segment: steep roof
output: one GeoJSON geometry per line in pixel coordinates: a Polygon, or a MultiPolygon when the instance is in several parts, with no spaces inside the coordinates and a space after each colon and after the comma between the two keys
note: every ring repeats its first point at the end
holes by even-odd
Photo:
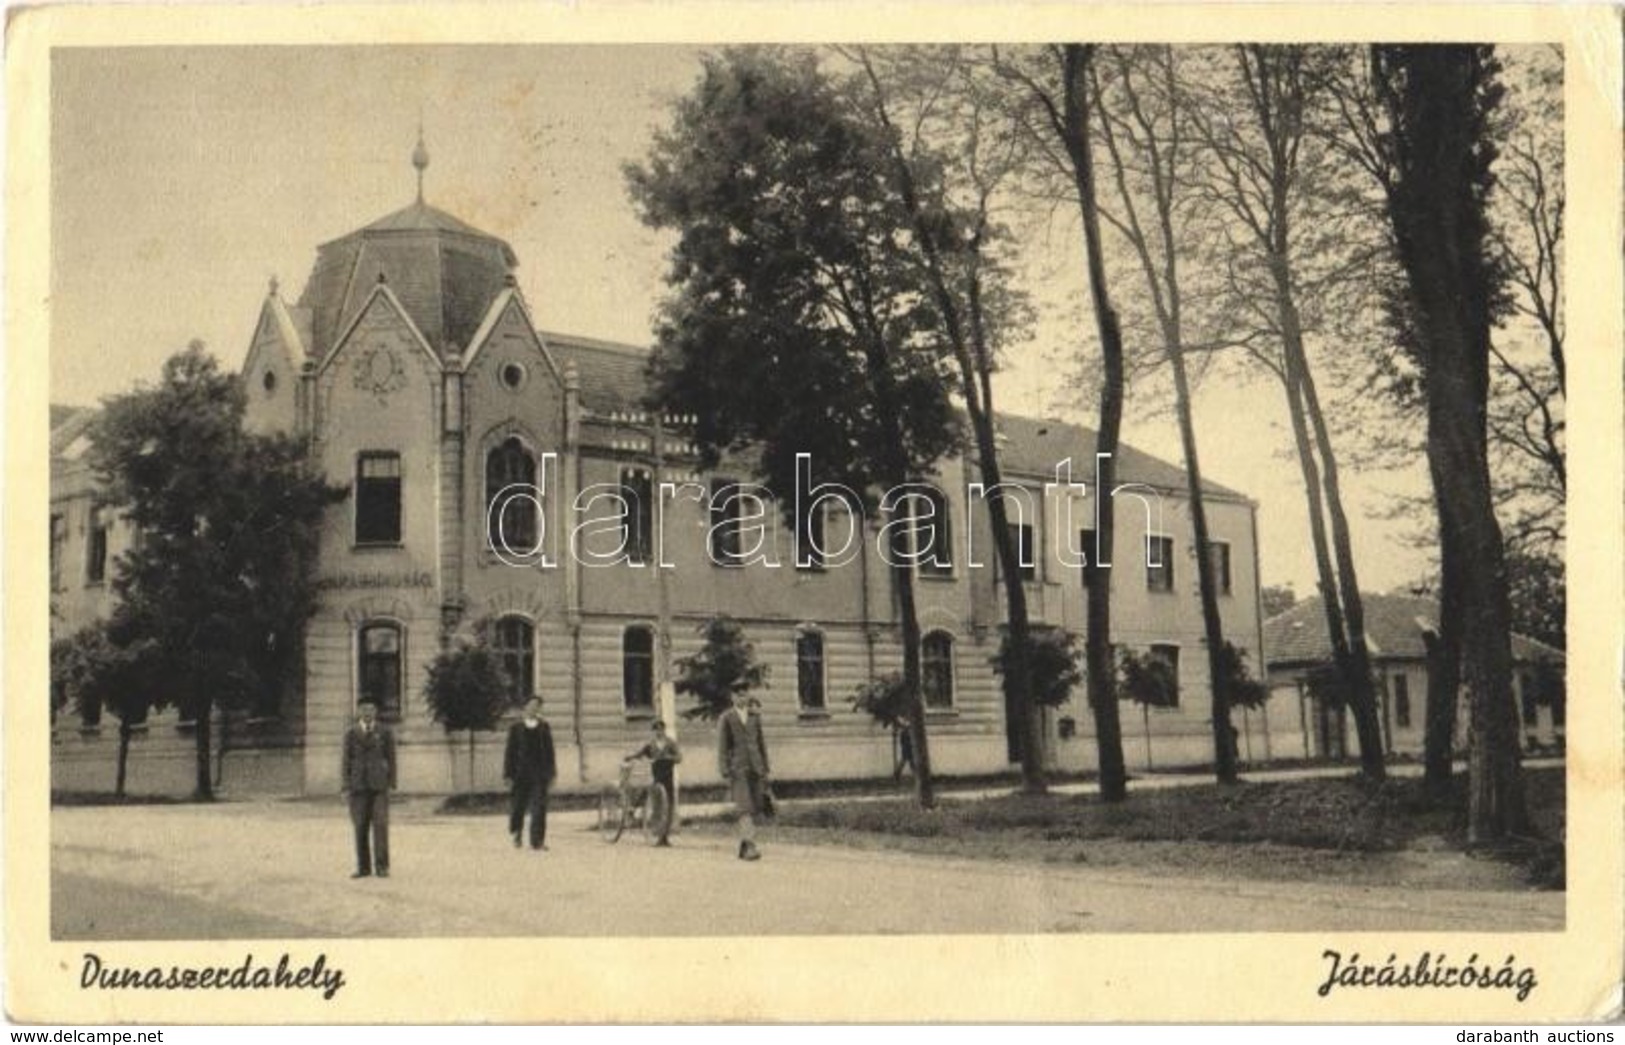
{"type": "Polygon", "coordinates": [[[301,327],[304,314],[309,316],[309,336],[304,343],[313,357],[324,358],[340,334],[365,303],[374,284],[385,281],[436,353],[443,354],[450,348],[464,350],[486,314],[491,302],[508,284],[517,259],[508,243],[420,201],[319,247],[317,260],[294,312],[301,327]]]}
{"type": "MultiPolygon", "coordinates": [[[[1432,598],[1398,595],[1362,594],[1368,646],[1376,659],[1424,660],[1427,654],[1423,631],[1438,627],[1438,605],[1432,598]]],[[[1331,662],[1332,654],[1321,596],[1312,596],[1264,622],[1264,638],[1268,664],[1273,667],[1331,662]]],[[[1512,635],[1513,658],[1520,662],[1562,661],[1564,652],[1524,636],[1512,635]]]]}

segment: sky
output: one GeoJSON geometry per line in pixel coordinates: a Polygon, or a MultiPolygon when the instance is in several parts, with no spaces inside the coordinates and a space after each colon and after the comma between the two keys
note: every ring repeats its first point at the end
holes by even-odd
{"type": "MultiPolygon", "coordinates": [[[[640,344],[650,343],[650,316],[662,293],[668,237],[642,226],[626,194],[622,166],[646,155],[653,132],[698,76],[698,53],[684,46],[289,47],[58,49],[53,54],[51,396],[54,403],[88,404],[156,377],[165,358],[199,338],[229,367],[242,363],[270,279],[294,302],[314,264],[316,247],[413,202],[417,183],[410,159],[420,123],[431,159],[425,181],[427,201],[511,243],[519,259],[518,282],[541,329],[640,344]]],[[[1315,576],[1301,489],[1280,392],[1265,385],[1213,379],[1200,388],[1194,407],[1204,475],[1258,500],[1262,581],[1313,593],[1315,576]]],[[[1057,306],[1042,312],[1032,341],[1006,361],[994,388],[999,409],[1093,425],[1067,388],[1080,320],[1092,328],[1071,230],[1058,217],[1051,241],[1035,246],[1061,258],[1034,264],[1036,296],[1057,306]]],[[[1407,584],[1429,572],[1428,555],[1404,541],[1407,524],[1371,518],[1396,496],[1426,493],[1425,468],[1419,463],[1402,473],[1344,475],[1362,587],[1376,592],[1407,584]]],[[[1153,413],[1131,390],[1123,441],[1177,463],[1182,458],[1172,416],[1153,413]]]]}

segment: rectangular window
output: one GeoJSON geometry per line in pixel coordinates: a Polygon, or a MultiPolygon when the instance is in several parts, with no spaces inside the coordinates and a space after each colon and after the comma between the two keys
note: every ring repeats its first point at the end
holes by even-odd
{"type": "Polygon", "coordinates": [[[1526,727],[1533,728],[1538,725],[1538,692],[1533,672],[1523,671],[1518,673],[1522,724],[1526,727]]]}
{"type": "Polygon", "coordinates": [[[1411,716],[1411,704],[1408,686],[1408,677],[1402,674],[1392,677],[1395,720],[1397,728],[1410,728],[1412,723],[1411,716]]]}
{"type": "Polygon", "coordinates": [[[1179,669],[1180,663],[1180,647],[1172,644],[1152,644],[1150,648],[1150,656],[1166,665],[1170,673],[1169,702],[1168,707],[1179,707],[1180,689],[1179,669]]]}
{"type": "Polygon", "coordinates": [[[50,586],[53,591],[62,589],[61,575],[62,565],[67,537],[66,517],[62,514],[51,514],[50,520],[49,570],[50,586]]]}
{"type": "Polygon", "coordinates": [[[86,559],[86,580],[88,584],[99,584],[105,581],[108,545],[108,526],[101,507],[93,507],[90,511],[86,559]]]}
{"type": "Polygon", "coordinates": [[[399,721],[402,709],[402,669],[403,655],[401,630],[390,622],[364,625],[360,633],[360,698],[373,702],[377,707],[380,718],[389,721],[399,721]]]}
{"type": "Polygon", "coordinates": [[[796,568],[819,571],[824,570],[825,526],[826,514],[823,502],[816,502],[806,506],[796,520],[796,568]]]}
{"type": "Polygon", "coordinates": [[[741,541],[741,500],[739,483],[734,479],[712,478],[711,485],[709,551],[713,563],[722,566],[735,566],[739,564],[741,541]]]}
{"type": "Polygon", "coordinates": [[[653,710],[654,698],[653,673],[654,634],[652,629],[646,626],[629,626],[623,633],[623,703],[628,712],[647,712],[653,710]]]}
{"type": "Polygon", "coordinates": [[[825,674],[823,634],[810,629],[801,631],[796,638],[798,697],[801,709],[807,711],[822,711],[825,707],[825,674]]]}
{"type": "Polygon", "coordinates": [[[1174,588],[1174,543],[1171,537],[1151,535],[1147,537],[1146,583],[1148,592],[1172,592],[1174,588]]]}
{"type": "Polygon", "coordinates": [[[1231,544],[1225,541],[1210,540],[1209,545],[1211,569],[1216,593],[1220,595],[1232,595],[1231,544]]]}
{"type": "Polygon", "coordinates": [[[357,468],[355,514],[355,543],[359,545],[400,544],[402,532],[402,474],[399,454],[388,452],[365,452],[358,457],[357,468]]]}
{"type": "Polygon", "coordinates": [[[643,564],[649,562],[652,556],[654,491],[651,474],[646,469],[622,469],[620,481],[623,506],[621,523],[622,546],[631,562],[643,564]]]}
{"type": "Polygon", "coordinates": [[[1033,526],[1025,523],[1007,523],[1008,529],[1015,547],[1021,581],[1030,582],[1035,580],[1037,575],[1036,564],[1034,557],[1034,543],[1033,526]]]}

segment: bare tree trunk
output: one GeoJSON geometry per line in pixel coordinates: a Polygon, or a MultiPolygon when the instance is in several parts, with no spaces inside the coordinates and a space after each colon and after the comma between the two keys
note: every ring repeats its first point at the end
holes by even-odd
{"type": "Polygon", "coordinates": [[[121,717],[119,729],[119,738],[117,754],[115,795],[122,798],[126,793],[127,766],[132,734],[132,729],[129,723],[121,717]]]}
{"type": "Polygon", "coordinates": [[[1424,738],[1424,782],[1426,791],[1435,799],[1448,797],[1453,771],[1453,741],[1460,690],[1460,609],[1457,603],[1460,582],[1455,576],[1454,550],[1441,540],[1441,581],[1436,628],[1428,645],[1428,684],[1426,698],[1424,738]]]}
{"type": "MultiPolygon", "coordinates": [[[[1354,715],[1363,774],[1371,780],[1385,779],[1385,762],[1372,667],[1364,632],[1363,602],[1353,561],[1351,537],[1342,501],[1335,453],[1307,359],[1302,336],[1301,323],[1285,265],[1284,230],[1275,275],[1278,310],[1282,321],[1288,380],[1298,392],[1290,405],[1301,409],[1312,426],[1323,470],[1321,474],[1325,506],[1329,515],[1338,573],[1338,588],[1328,592],[1328,603],[1341,600],[1341,614],[1348,626],[1346,641],[1341,643],[1344,662],[1339,665],[1349,689],[1349,702],[1354,715]]],[[[1328,564],[1318,561],[1324,550],[1324,533],[1318,535],[1317,556],[1323,587],[1327,582],[1328,564]]],[[[1319,491],[1311,499],[1311,526],[1318,529],[1319,491]]],[[[1302,419],[1294,416],[1294,429],[1300,440],[1299,457],[1310,450],[1300,434],[1302,419]]],[[[1313,467],[1305,467],[1306,483],[1313,467]]]]}
{"type": "Polygon", "coordinates": [[[909,728],[914,747],[916,791],[919,807],[929,809],[935,806],[934,786],[925,720],[926,710],[923,698],[921,663],[921,634],[915,597],[913,568],[904,562],[891,567],[897,590],[903,645],[903,677],[910,711],[909,728]]]}
{"type": "Polygon", "coordinates": [[[195,731],[195,784],[194,799],[201,801],[212,801],[214,797],[211,768],[212,741],[211,732],[212,707],[210,702],[204,702],[196,712],[195,731]]]}
{"type": "MultiPolygon", "coordinates": [[[[1082,222],[1088,275],[1102,357],[1100,416],[1096,446],[1095,549],[1085,549],[1087,624],[1085,659],[1088,697],[1096,725],[1097,755],[1102,800],[1115,803],[1126,798],[1126,773],[1111,633],[1111,574],[1100,553],[1110,556],[1115,530],[1113,491],[1124,398],[1124,350],[1118,317],[1110,299],[1106,278],[1088,123],[1090,101],[1087,94],[1094,47],[1070,43],[1062,52],[1063,104],[1058,128],[1067,148],[1082,222]]],[[[1149,731],[1147,718],[1147,759],[1150,763],[1149,731]]]]}

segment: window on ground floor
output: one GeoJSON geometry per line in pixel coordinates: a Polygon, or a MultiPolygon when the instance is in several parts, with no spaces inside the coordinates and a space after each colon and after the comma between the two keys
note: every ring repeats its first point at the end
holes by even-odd
{"type": "Polygon", "coordinates": [[[652,628],[644,625],[634,625],[626,628],[623,634],[623,699],[626,710],[630,712],[653,711],[653,667],[654,633],[652,628]]]}
{"type": "Polygon", "coordinates": [[[377,706],[380,719],[388,721],[400,720],[402,708],[403,635],[400,626],[394,622],[376,621],[364,624],[359,633],[360,663],[359,700],[371,701],[377,706]]]}

